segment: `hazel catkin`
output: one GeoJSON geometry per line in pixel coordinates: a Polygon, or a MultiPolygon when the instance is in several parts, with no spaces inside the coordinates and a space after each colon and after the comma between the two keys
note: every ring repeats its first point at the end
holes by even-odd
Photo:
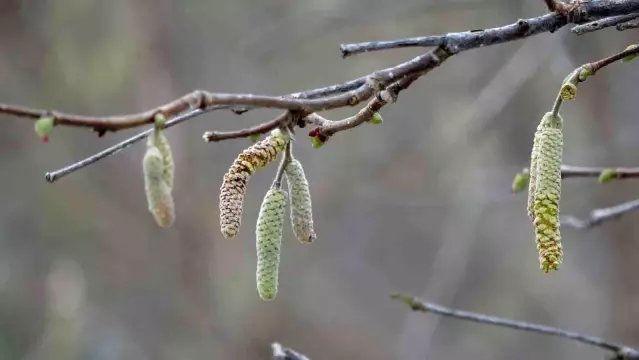
{"type": "Polygon", "coordinates": [[[152,213],[158,225],[162,227],[168,227],[172,225],[175,219],[174,203],[171,192],[164,179],[164,166],[162,154],[156,146],[148,146],[143,161],[143,168],[145,183],[145,188],[149,211],[152,213]]]}
{"type": "Polygon", "coordinates": [[[535,135],[535,141],[537,145],[536,174],[533,199],[534,217],[534,222],[536,234],[536,242],[539,253],[540,268],[545,272],[558,269],[563,257],[560,229],[559,210],[561,191],[561,167],[563,148],[563,120],[560,115],[554,115],[548,112],[542,119],[539,129],[535,135]]]}
{"type": "Polygon", "coordinates": [[[538,149],[539,135],[542,129],[543,117],[542,120],[538,126],[534,136],[531,154],[530,166],[529,171],[528,187],[527,210],[527,214],[531,221],[534,221],[535,217],[534,212],[534,202],[535,192],[537,173],[538,149]]]}
{"type": "Polygon", "coordinates": [[[291,158],[285,168],[285,172],[289,189],[290,199],[290,214],[291,222],[294,234],[297,240],[303,243],[312,243],[316,238],[313,225],[312,204],[308,181],[305,175],[301,162],[297,159],[291,158]]]}
{"type": "Polygon", "coordinates": [[[155,146],[159,151],[162,157],[163,163],[163,177],[166,184],[171,191],[173,189],[175,172],[175,167],[172,155],[171,147],[167,139],[162,130],[156,129],[148,138],[147,142],[147,146],[155,146]]]}
{"type": "Polygon", "coordinates": [[[287,193],[280,189],[270,189],[266,194],[263,200],[258,217],[256,231],[257,268],[256,275],[257,288],[260,298],[266,301],[275,299],[278,289],[278,277],[281,247],[281,243],[287,199],[287,193]]]}
{"type": "Polygon", "coordinates": [[[278,154],[284,150],[288,141],[290,140],[289,135],[284,133],[278,129],[274,129],[269,136],[246,149],[237,157],[233,164],[224,176],[222,185],[220,189],[219,203],[221,231],[225,238],[231,238],[237,235],[240,228],[244,197],[249,180],[254,171],[265,166],[276,158],[278,154]]]}

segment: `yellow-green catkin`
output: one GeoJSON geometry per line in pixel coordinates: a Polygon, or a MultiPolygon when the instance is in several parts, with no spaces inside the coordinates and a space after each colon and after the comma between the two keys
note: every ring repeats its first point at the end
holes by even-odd
{"type": "Polygon", "coordinates": [[[148,146],[143,161],[143,168],[145,183],[145,188],[149,211],[152,213],[158,225],[162,227],[168,227],[172,225],[175,219],[174,201],[171,194],[171,190],[166,183],[164,179],[164,166],[162,154],[158,148],[154,146],[148,146]]]}
{"type": "Polygon", "coordinates": [[[537,248],[539,252],[540,267],[545,272],[557,270],[562,262],[563,252],[561,241],[559,213],[561,190],[561,167],[563,148],[563,120],[560,115],[554,115],[548,112],[542,119],[535,135],[536,155],[534,195],[532,195],[537,248]]]}
{"type": "Polygon", "coordinates": [[[290,216],[294,234],[297,240],[303,243],[312,243],[316,238],[313,225],[312,206],[311,196],[307,179],[304,172],[303,166],[299,160],[291,158],[285,168],[285,172],[289,189],[290,199],[290,216]]]}
{"type": "Polygon", "coordinates": [[[175,171],[175,167],[173,159],[170,145],[167,139],[162,130],[156,129],[148,138],[147,142],[147,146],[153,146],[157,147],[161,155],[163,160],[163,164],[164,168],[163,175],[164,180],[169,189],[173,190],[175,171]]]}
{"type": "Polygon", "coordinates": [[[249,180],[254,171],[265,166],[276,158],[278,154],[284,150],[290,137],[278,129],[272,131],[270,135],[264,139],[244,150],[236,159],[228,171],[224,176],[222,185],[220,189],[219,203],[221,231],[225,238],[232,238],[237,235],[240,228],[244,197],[249,180]]]}
{"type": "Polygon", "coordinates": [[[270,189],[265,196],[259,212],[256,229],[257,270],[256,272],[257,288],[260,298],[267,301],[275,299],[278,291],[278,276],[280,259],[281,245],[287,200],[287,195],[285,191],[280,189],[270,189]]]}
{"type": "Polygon", "coordinates": [[[534,207],[534,200],[536,184],[537,174],[538,149],[539,135],[543,128],[544,119],[549,114],[546,114],[538,126],[534,136],[533,144],[531,154],[530,166],[529,171],[528,188],[527,211],[528,216],[533,222],[535,218],[534,207]]]}

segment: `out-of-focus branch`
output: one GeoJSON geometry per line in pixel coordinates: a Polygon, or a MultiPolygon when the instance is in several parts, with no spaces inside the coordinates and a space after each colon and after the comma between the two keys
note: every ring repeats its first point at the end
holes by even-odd
{"type": "Polygon", "coordinates": [[[576,26],[571,29],[572,32],[578,35],[582,35],[586,33],[593,32],[618,25],[622,24],[635,19],[639,17],[639,13],[615,16],[593,21],[585,24],[576,26]]]}
{"type": "Polygon", "coordinates": [[[603,172],[610,171],[611,173],[611,177],[615,179],[622,179],[639,178],[639,168],[621,168],[587,167],[566,165],[561,166],[562,178],[572,178],[595,177],[600,177],[603,172]]]}
{"type": "MultiPolygon", "coordinates": [[[[615,168],[593,167],[588,167],[565,165],[561,164],[561,171],[562,179],[579,178],[598,178],[600,183],[605,183],[619,179],[632,179],[639,178],[639,168],[615,168]]],[[[529,174],[529,168],[523,168],[520,172],[515,175],[512,191],[516,193],[526,190],[528,188],[529,174]]]]}
{"type": "Polygon", "coordinates": [[[566,216],[561,218],[561,224],[564,225],[579,229],[589,229],[597,226],[607,221],[618,219],[624,215],[639,210],[639,199],[636,199],[613,206],[605,208],[601,208],[592,210],[587,218],[583,219],[573,216],[566,216]]]}
{"type": "Polygon", "coordinates": [[[503,327],[524,331],[533,332],[562,338],[572,340],[604,349],[613,352],[617,359],[639,359],[639,351],[633,348],[627,346],[614,343],[600,338],[579,333],[543,325],[512,320],[488,315],[463,311],[449,308],[436,304],[425,302],[413,296],[401,294],[393,294],[391,297],[399,300],[408,305],[414,311],[429,313],[445,316],[478,323],[503,327]]]}
{"type": "Polygon", "coordinates": [[[272,355],[274,360],[310,360],[308,357],[293,350],[289,348],[285,348],[279,343],[276,342],[271,344],[272,351],[272,355]]]}

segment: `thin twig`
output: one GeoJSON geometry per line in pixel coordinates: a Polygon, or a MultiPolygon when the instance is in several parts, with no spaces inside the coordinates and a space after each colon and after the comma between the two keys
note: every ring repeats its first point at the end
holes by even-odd
{"type": "MultiPolygon", "coordinates": [[[[48,172],[45,174],[45,178],[48,182],[52,183],[67,175],[83,168],[105,158],[115,154],[135,143],[149,136],[153,132],[154,128],[151,128],[140,133],[87,158],[55,171],[48,172]]],[[[166,122],[163,128],[169,128],[198,115],[202,113],[203,109],[194,109],[179,115],[166,122]]]]}
{"type": "Polygon", "coordinates": [[[639,199],[637,199],[609,207],[596,209],[592,210],[586,219],[582,219],[572,216],[566,216],[561,218],[561,224],[564,225],[579,229],[588,229],[600,225],[606,221],[615,220],[626,214],[639,210],[639,199]]]}
{"type": "Polygon", "coordinates": [[[634,14],[629,14],[610,17],[597,20],[581,25],[576,26],[571,29],[572,33],[574,33],[578,35],[582,35],[590,32],[594,32],[600,30],[618,25],[635,19],[639,17],[639,13],[632,13],[634,14]]]}
{"type": "Polygon", "coordinates": [[[614,352],[619,358],[628,359],[639,359],[639,351],[629,347],[621,345],[596,337],[582,334],[575,332],[538,324],[523,322],[482,314],[463,311],[449,308],[436,304],[425,302],[413,296],[401,294],[393,294],[391,297],[399,300],[410,306],[413,311],[426,312],[484,324],[499,326],[513,329],[532,332],[554,336],[576,341],[586,344],[601,348],[614,352]]]}
{"type": "Polygon", "coordinates": [[[321,127],[322,126],[327,126],[335,121],[327,119],[316,113],[311,113],[304,117],[303,119],[306,123],[316,125],[321,127]]]}
{"type": "Polygon", "coordinates": [[[274,360],[310,360],[308,357],[293,350],[289,348],[285,348],[280,344],[276,342],[271,344],[272,351],[272,355],[274,360]]]}
{"type": "Polygon", "coordinates": [[[639,28],[639,22],[633,21],[630,22],[619,24],[616,26],[616,30],[620,31],[624,31],[626,30],[639,28]]]}
{"type": "Polygon", "coordinates": [[[603,68],[616,62],[633,55],[639,54],[639,46],[633,46],[635,47],[630,47],[616,54],[592,63],[584,65],[585,66],[589,65],[592,66],[592,73],[594,74],[603,68]]]}
{"type": "Polygon", "coordinates": [[[590,19],[634,13],[639,11],[639,1],[635,0],[616,1],[594,1],[587,3],[581,3],[567,4],[556,1],[545,1],[556,7],[558,3],[560,8],[555,8],[552,14],[547,14],[539,17],[522,20],[510,25],[481,30],[475,30],[431,36],[416,37],[387,41],[380,41],[345,44],[340,45],[343,58],[360,53],[408,47],[423,47],[442,46],[452,53],[506,42],[546,32],[553,32],[569,23],[569,20],[575,23],[579,23],[590,19]]]}
{"type": "Polygon", "coordinates": [[[561,165],[562,178],[572,178],[595,177],[599,177],[603,171],[609,170],[613,170],[615,174],[614,177],[616,179],[622,179],[639,178],[639,168],[624,168],[620,167],[616,168],[596,167],[570,166],[572,165],[561,165]]]}
{"type": "MultiPolygon", "coordinates": [[[[385,90],[381,92],[354,116],[342,120],[330,122],[320,127],[319,132],[327,136],[330,136],[338,132],[350,129],[360,125],[365,122],[369,121],[374,114],[379,111],[382,107],[390,102],[395,102],[399,92],[409,87],[421,74],[416,74],[405,78],[391,85],[385,90]]],[[[432,59],[433,63],[430,69],[437,67],[451,55],[444,53],[440,53],[441,57],[436,56],[437,51],[435,50],[430,52],[433,54],[432,59]]]]}
{"type": "MultiPolygon", "coordinates": [[[[635,179],[639,178],[639,168],[620,168],[588,167],[566,165],[562,164],[561,167],[561,173],[562,179],[579,178],[599,178],[599,182],[606,183],[613,180],[628,179],[635,179]]],[[[529,178],[530,169],[526,167],[516,174],[513,184],[512,191],[514,193],[518,193],[527,190],[529,178]]]]}
{"type": "Polygon", "coordinates": [[[231,139],[248,137],[252,135],[265,133],[285,124],[288,119],[289,112],[284,112],[272,120],[249,128],[242,129],[235,131],[221,132],[223,131],[208,131],[203,134],[203,139],[208,142],[214,142],[231,139]]]}
{"type": "Polygon", "coordinates": [[[639,46],[637,45],[627,47],[625,50],[618,53],[600,60],[584,64],[572,71],[563,81],[559,92],[551,110],[553,115],[557,116],[564,100],[571,100],[576,98],[577,86],[581,83],[586,81],[589,77],[594,75],[603,68],[628,57],[639,54],[639,46]]]}
{"type": "MultiPolygon", "coordinates": [[[[220,105],[228,107],[237,105],[290,110],[320,111],[349,106],[354,106],[373,95],[373,90],[368,86],[360,86],[359,88],[343,93],[322,98],[308,99],[249,94],[212,93],[202,90],[197,90],[169,103],[144,112],[130,115],[103,117],[95,117],[67,114],[51,111],[46,111],[5,104],[0,104],[0,112],[28,118],[39,118],[45,114],[54,118],[54,125],[63,125],[79,127],[88,127],[99,131],[116,131],[146,125],[154,122],[155,115],[160,113],[169,118],[188,110],[198,108],[203,109],[220,105]]],[[[396,67],[397,73],[380,72],[376,73],[381,83],[386,83],[416,71],[412,66],[420,65],[411,63],[403,67],[396,67]]]]}

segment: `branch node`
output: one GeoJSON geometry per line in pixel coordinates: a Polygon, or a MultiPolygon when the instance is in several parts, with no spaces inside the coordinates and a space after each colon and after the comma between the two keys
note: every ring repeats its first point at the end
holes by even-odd
{"type": "Polygon", "coordinates": [[[523,19],[519,19],[516,24],[518,28],[519,33],[521,34],[525,33],[530,29],[530,25],[527,21],[523,19]]]}
{"type": "Polygon", "coordinates": [[[377,77],[376,77],[374,73],[373,75],[367,77],[367,83],[370,88],[377,92],[385,89],[385,84],[377,77]]]}

